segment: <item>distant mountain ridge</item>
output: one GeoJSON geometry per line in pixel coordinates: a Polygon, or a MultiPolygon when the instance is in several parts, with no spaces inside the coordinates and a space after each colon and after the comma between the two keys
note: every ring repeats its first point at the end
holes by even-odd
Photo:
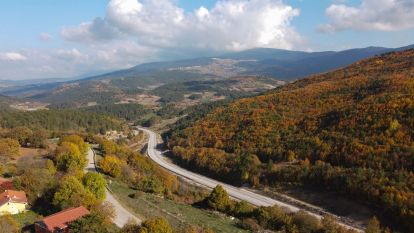
{"type": "Polygon", "coordinates": [[[272,78],[283,81],[293,81],[311,75],[331,71],[348,65],[359,60],[392,51],[399,51],[409,48],[414,48],[414,44],[400,48],[394,48],[372,47],[346,50],[337,52],[333,51],[319,52],[292,51],[279,49],[261,48],[226,54],[222,56],[198,58],[174,61],[146,63],[131,68],[94,76],[79,80],[44,84],[34,84],[8,89],[0,89],[0,93],[11,96],[32,98],[37,101],[57,101],[64,100],[70,102],[72,97],[87,96],[90,92],[92,97],[88,98],[89,102],[98,102],[95,100],[103,98],[107,101],[126,92],[138,94],[164,85],[196,81],[201,82],[211,80],[217,81],[234,77],[241,77],[252,76],[272,78]],[[96,93],[100,91],[103,95],[96,93]]]}
{"type": "MultiPolygon", "coordinates": [[[[161,62],[146,63],[127,69],[87,78],[87,80],[96,79],[127,77],[138,75],[147,75],[151,73],[162,72],[168,71],[174,68],[178,68],[210,65],[216,59],[229,59],[237,62],[236,67],[244,68],[245,70],[236,75],[247,75],[268,76],[276,78],[280,80],[289,81],[314,74],[328,71],[349,65],[359,60],[384,53],[395,51],[402,51],[410,48],[414,48],[414,44],[413,45],[397,48],[372,47],[353,49],[335,52],[336,51],[314,52],[294,51],[278,49],[264,48],[260,48],[247,50],[214,57],[210,57],[161,62]]],[[[188,72],[197,72],[193,70],[188,70],[188,72]]],[[[216,75],[212,71],[209,75],[216,75]]]]}

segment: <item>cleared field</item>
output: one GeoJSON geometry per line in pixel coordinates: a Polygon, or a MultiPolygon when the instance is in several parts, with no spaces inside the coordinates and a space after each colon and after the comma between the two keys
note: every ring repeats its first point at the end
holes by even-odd
{"type": "Polygon", "coordinates": [[[110,187],[116,197],[126,206],[144,219],[159,216],[164,216],[176,229],[183,229],[186,225],[191,224],[197,225],[201,227],[212,228],[215,232],[236,233],[250,232],[237,227],[238,220],[213,212],[202,210],[192,206],[183,204],[178,204],[172,201],[151,194],[143,193],[134,196],[134,198],[129,197],[129,195],[137,193],[137,191],[129,188],[126,185],[116,181],[112,181],[110,187]]]}

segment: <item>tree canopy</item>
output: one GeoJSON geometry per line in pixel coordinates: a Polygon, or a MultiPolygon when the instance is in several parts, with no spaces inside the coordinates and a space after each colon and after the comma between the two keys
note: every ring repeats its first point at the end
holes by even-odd
{"type": "Polygon", "coordinates": [[[169,136],[168,144],[176,158],[188,167],[223,180],[237,184],[249,183],[254,186],[267,185],[295,184],[325,190],[332,190],[375,207],[382,206],[389,217],[406,231],[414,231],[414,187],[412,183],[414,176],[414,81],[414,49],[401,52],[391,53],[364,60],[345,68],[303,79],[252,98],[245,98],[237,100],[224,107],[218,107],[173,129],[169,136]]]}

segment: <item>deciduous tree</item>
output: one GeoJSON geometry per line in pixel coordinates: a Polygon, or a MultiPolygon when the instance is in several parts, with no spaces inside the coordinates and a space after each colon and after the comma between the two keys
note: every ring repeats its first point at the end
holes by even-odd
{"type": "Polygon", "coordinates": [[[108,174],[113,177],[118,177],[121,173],[123,164],[125,164],[117,157],[112,155],[108,155],[99,162],[99,167],[101,168],[104,173],[108,174]]]}
{"type": "Polygon", "coordinates": [[[83,183],[86,189],[90,191],[98,200],[103,200],[105,199],[106,187],[106,181],[102,176],[101,174],[93,172],[89,172],[84,175],[83,179],[83,183]]]}

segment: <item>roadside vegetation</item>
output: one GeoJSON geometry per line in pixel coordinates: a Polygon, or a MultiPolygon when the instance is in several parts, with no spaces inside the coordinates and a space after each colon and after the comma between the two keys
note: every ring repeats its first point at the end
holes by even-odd
{"type": "MultiPolygon", "coordinates": [[[[345,228],[339,225],[334,218],[330,216],[326,216],[321,220],[305,212],[301,211],[294,213],[285,213],[287,212],[278,206],[266,207],[254,207],[245,202],[238,202],[230,199],[229,195],[227,193],[221,186],[217,186],[199,205],[205,208],[222,212],[241,219],[240,226],[248,230],[255,232],[262,232],[266,230],[271,230],[279,232],[294,233],[326,233],[330,232],[345,233],[351,233],[356,231],[345,228]]],[[[376,230],[371,232],[380,232],[379,223],[374,217],[370,222],[372,229],[376,230]]]]}
{"type": "Polygon", "coordinates": [[[188,184],[157,165],[148,158],[132,150],[122,140],[118,143],[99,137],[94,137],[94,142],[100,145],[99,168],[111,181],[109,186],[119,199],[128,206],[136,213],[144,219],[151,219],[163,216],[178,232],[182,232],[188,229],[197,229],[201,232],[205,231],[209,233],[213,229],[219,232],[243,231],[236,225],[236,221],[230,219],[222,220],[222,216],[212,214],[202,209],[191,206],[204,199],[208,194],[204,189],[188,184]]]}

